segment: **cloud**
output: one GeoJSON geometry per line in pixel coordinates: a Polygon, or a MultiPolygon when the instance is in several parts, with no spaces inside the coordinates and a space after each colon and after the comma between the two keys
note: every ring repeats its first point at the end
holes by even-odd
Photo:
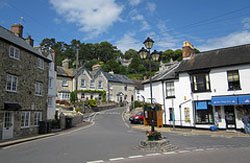
{"type": "Polygon", "coordinates": [[[150,29],[150,25],[149,24],[145,19],[143,15],[134,13],[134,14],[135,15],[131,16],[131,20],[135,21],[139,21],[141,24],[140,32],[141,31],[149,30],[150,29]]]}
{"type": "Polygon", "coordinates": [[[154,12],[156,9],[156,4],[151,2],[148,2],[147,4],[147,8],[150,12],[154,12]]]}
{"type": "Polygon", "coordinates": [[[89,37],[95,37],[106,31],[111,26],[117,21],[119,21],[121,12],[122,12],[123,8],[123,7],[118,5],[114,0],[50,0],[50,2],[58,14],[65,18],[67,22],[74,23],[79,27],[80,31],[86,32],[89,37]]]}
{"type": "Polygon", "coordinates": [[[135,33],[129,32],[125,34],[124,34],[122,38],[115,43],[115,46],[119,47],[117,48],[119,49],[124,53],[126,51],[130,49],[133,49],[138,50],[143,46],[141,42],[134,37],[135,35],[135,33]]]}
{"type": "Polygon", "coordinates": [[[215,49],[227,47],[235,46],[239,45],[248,44],[250,43],[250,31],[245,30],[245,31],[238,32],[232,33],[226,36],[220,37],[218,38],[208,39],[205,43],[198,47],[199,50],[204,51],[215,49]]]}
{"type": "Polygon", "coordinates": [[[176,49],[180,48],[179,47],[179,44],[180,40],[176,38],[175,37],[175,36],[170,33],[169,30],[163,21],[160,21],[159,23],[158,21],[157,28],[159,32],[157,34],[157,42],[156,42],[158,46],[159,50],[176,49]]]}
{"type": "Polygon", "coordinates": [[[129,4],[133,6],[136,6],[140,4],[141,2],[141,0],[129,0],[129,4]]]}
{"type": "Polygon", "coordinates": [[[243,28],[246,29],[250,29],[250,18],[245,18],[242,20],[243,28]]]}

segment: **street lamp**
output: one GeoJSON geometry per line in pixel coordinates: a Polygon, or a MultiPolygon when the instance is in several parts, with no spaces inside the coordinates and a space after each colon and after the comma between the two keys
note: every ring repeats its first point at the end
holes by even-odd
{"type": "MultiPolygon", "coordinates": [[[[149,37],[142,43],[145,45],[146,49],[143,47],[139,50],[138,54],[139,53],[141,59],[148,59],[149,61],[149,70],[150,74],[151,74],[152,68],[151,67],[151,63],[152,59],[154,61],[158,61],[158,60],[160,56],[159,51],[158,53],[155,49],[152,53],[150,53],[150,49],[151,49],[154,43],[154,41],[150,38],[149,37]]],[[[150,98],[151,110],[152,112],[155,111],[155,107],[153,106],[153,102],[152,85],[152,79],[151,75],[150,76],[150,98]]],[[[153,113],[151,124],[151,132],[154,132],[154,115],[153,113]]]]}

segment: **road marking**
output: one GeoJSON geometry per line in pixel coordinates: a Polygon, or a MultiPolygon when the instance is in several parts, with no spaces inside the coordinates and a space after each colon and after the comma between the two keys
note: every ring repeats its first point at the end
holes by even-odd
{"type": "Polygon", "coordinates": [[[192,150],[197,152],[198,151],[204,151],[204,149],[196,149],[192,150]]]}
{"type": "Polygon", "coordinates": [[[90,161],[86,163],[101,163],[105,161],[102,160],[98,160],[96,161],[90,161]]]}
{"type": "Polygon", "coordinates": [[[167,155],[172,154],[177,154],[177,153],[173,151],[171,152],[164,152],[163,154],[167,155]]]}
{"type": "Polygon", "coordinates": [[[191,152],[187,150],[183,150],[181,151],[177,151],[177,153],[184,153],[191,152]]]}
{"type": "Polygon", "coordinates": [[[112,161],[117,161],[125,159],[122,157],[118,158],[114,158],[108,160],[112,161]]]}
{"type": "Polygon", "coordinates": [[[152,153],[150,154],[146,154],[146,156],[158,156],[162,154],[159,153],[152,153]]]}
{"type": "Polygon", "coordinates": [[[214,148],[207,148],[206,150],[211,151],[209,150],[214,150],[214,148]]]}
{"type": "Polygon", "coordinates": [[[134,156],[130,156],[127,158],[131,159],[140,158],[144,156],[142,155],[136,155],[134,156]]]}

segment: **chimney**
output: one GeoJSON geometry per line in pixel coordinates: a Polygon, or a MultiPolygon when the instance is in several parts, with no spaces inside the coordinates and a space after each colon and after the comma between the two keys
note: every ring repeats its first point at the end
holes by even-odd
{"type": "Polygon", "coordinates": [[[30,34],[25,40],[27,43],[33,47],[34,43],[34,41],[31,37],[30,34]]]}
{"type": "Polygon", "coordinates": [[[183,43],[182,52],[182,56],[183,60],[188,59],[194,54],[194,48],[192,44],[188,41],[186,41],[183,43]]]}
{"type": "Polygon", "coordinates": [[[62,67],[66,69],[69,69],[69,59],[67,58],[63,60],[62,63],[62,67]]]}
{"type": "Polygon", "coordinates": [[[14,24],[11,26],[11,30],[16,36],[17,34],[17,36],[22,38],[23,32],[23,26],[20,24],[14,24]]]}

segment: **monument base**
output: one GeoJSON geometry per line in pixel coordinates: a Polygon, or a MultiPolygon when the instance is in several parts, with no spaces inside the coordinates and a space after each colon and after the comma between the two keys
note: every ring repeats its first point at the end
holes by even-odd
{"type": "Polygon", "coordinates": [[[160,139],[162,140],[152,141],[144,140],[140,142],[139,146],[139,150],[140,149],[144,151],[161,152],[168,152],[173,151],[179,149],[174,145],[170,144],[169,140],[165,139],[160,139]]]}

